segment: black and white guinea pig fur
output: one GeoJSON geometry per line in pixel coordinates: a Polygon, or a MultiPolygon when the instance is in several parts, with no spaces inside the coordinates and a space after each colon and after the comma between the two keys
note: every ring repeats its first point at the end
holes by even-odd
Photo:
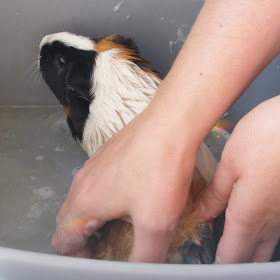
{"type": "MultiPolygon", "coordinates": [[[[90,157],[107,140],[126,125],[137,115],[145,109],[153,97],[161,81],[159,77],[150,69],[150,64],[140,57],[136,44],[129,38],[125,38],[119,35],[115,35],[98,39],[94,39],[65,32],[46,35],[40,43],[39,65],[44,79],[63,107],[67,115],[68,124],[74,139],[78,140],[90,157]]],[[[201,191],[211,180],[216,166],[216,162],[213,156],[206,146],[202,144],[199,151],[189,196],[184,212],[179,223],[177,231],[167,256],[166,262],[175,263],[212,263],[214,259],[216,244],[213,239],[212,223],[199,225],[192,210],[193,202],[201,191]]],[[[95,242],[93,250],[93,258],[126,261],[131,251],[133,240],[133,230],[131,225],[121,220],[117,220],[106,225],[101,238],[95,242]]]]}

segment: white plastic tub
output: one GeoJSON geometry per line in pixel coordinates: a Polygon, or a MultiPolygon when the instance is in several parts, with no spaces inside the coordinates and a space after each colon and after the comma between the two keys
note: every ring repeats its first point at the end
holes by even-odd
{"type": "MultiPolygon", "coordinates": [[[[0,247],[0,280],[27,279],[155,279],[280,279],[280,263],[225,265],[184,265],[138,264],[98,261],[56,256],[50,246],[50,240],[55,228],[55,217],[68,191],[73,176],[88,157],[71,138],[65,120],[64,114],[53,95],[42,81],[36,80],[36,75],[32,74],[35,69],[39,43],[44,35],[64,30],[97,37],[118,33],[135,39],[144,57],[155,65],[163,77],[167,72],[192,25],[204,1],[170,0],[110,0],[56,1],[17,0],[0,2],[0,31],[1,35],[0,76],[0,247]]],[[[280,92],[280,57],[277,57],[257,79],[242,98],[228,111],[227,118],[234,124],[248,111],[263,100],[276,95],[280,92]]],[[[214,133],[208,137],[207,141],[218,160],[227,135],[221,134],[219,139],[214,133]]]]}

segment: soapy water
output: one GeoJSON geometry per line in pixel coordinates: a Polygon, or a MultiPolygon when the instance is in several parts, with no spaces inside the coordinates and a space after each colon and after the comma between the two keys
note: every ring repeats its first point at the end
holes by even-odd
{"type": "Polygon", "coordinates": [[[64,116],[58,119],[56,118],[55,120],[51,122],[50,127],[50,128],[52,132],[53,133],[64,132],[62,133],[68,134],[69,132],[69,128],[67,124],[67,122],[64,116]]]}
{"type": "MultiPolygon", "coordinates": [[[[37,188],[32,191],[31,203],[26,212],[25,226],[28,224],[32,224],[36,222],[43,214],[47,212],[56,213],[59,208],[60,207],[64,197],[57,196],[54,187],[50,186],[44,186],[37,188]]],[[[23,227],[20,222],[18,226],[19,227],[23,227]]]]}
{"type": "Polygon", "coordinates": [[[33,194],[35,198],[42,200],[46,200],[53,197],[55,194],[55,192],[52,187],[48,186],[44,186],[37,189],[33,190],[33,194]]]}
{"type": "Polygon", "coordinates": [[[34,251],[51,253],[51,237],[55,229],[55,218],[67,196],[72,179],[72,172],[75,167],[82,166],[87,157],[80,147],[73,140],[67,124],[64,111],[58,106],[44,108],[7,108],[1,109],[1,116],[8,116],[0,118],[0,139],[1,145],[0,156],[2,160],[1,172],[2,183],[0,187],[0,246],[34,251]],[[38,127],[39,133],[34,133],[34,127],[38,127]],[[67,154],[63,155],[67,150],[67,154]]]}
{"type": "Polygon", "coordinates": [[[160,19],[162,22],[166,22],[172,24],[176,23],[175,22],[175,20],[170,20],[163,17],[160,17],[160,19]]]}
{"type": "Polygon", "coordinates": [[[29,210],[26,215],[27,219],[32,223],[41,217],[41,216],[45,210],[47,206],[48,205],[44,204],[43,205],[39,202],[36,202],[30,206],[29,210]]]}

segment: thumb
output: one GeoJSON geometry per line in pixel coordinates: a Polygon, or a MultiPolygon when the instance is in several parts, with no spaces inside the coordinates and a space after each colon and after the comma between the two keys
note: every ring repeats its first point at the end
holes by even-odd
{"type": "Polygon", "coordinates": [[[211,183],[207,186],[199,196],[197,200],[194,205],[194,209],[197,209],[198,213],[198,218],[201,222],[205,222],[210,220],[216,217],[220,214],[226,209],[232,190],[233,186],[238,179],[234,176],[233,177],[232,171],[228,166],[228,165],[221,161],[216,170],[211,183]]]}

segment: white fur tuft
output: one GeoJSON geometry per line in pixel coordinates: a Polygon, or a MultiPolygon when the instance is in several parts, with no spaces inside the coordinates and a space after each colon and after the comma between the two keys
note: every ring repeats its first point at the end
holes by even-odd
{"type": "Polygon", "coordinates": [[[42,40],[40,44],[40,50],[44,44],[51,44],[56,41],[60,42],[67,46],[73,47],[80,50],[89,51],[93,51],[94,49],[94,42],[89,38],[82,36],[66,32],[58,32],[60,33],[56,33],[45,36],[42,40]]]}
{"type": "Polygon", "coordinates": [[[96,59],[95,69],[93,75],[93,86],[92,91],[94,94],[94,99],[90,106],[90,113],[84,129],[82,146],[90,156],[103,144],[117,132],[130,122],[133,118],[144,110],[150,102],[154,95],[161,81],[161,80],[151,73],[144,71],[136,64],[128,60],[118,57],[119,49],[113,49],[99,54],[96,59]]]}

